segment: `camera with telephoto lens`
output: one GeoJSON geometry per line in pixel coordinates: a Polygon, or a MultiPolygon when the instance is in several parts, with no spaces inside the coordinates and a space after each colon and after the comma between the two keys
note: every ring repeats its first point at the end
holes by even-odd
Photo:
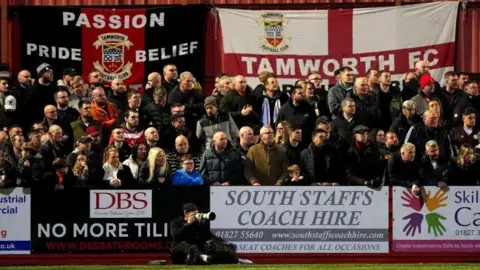
{"type": "Polygon", "coordinates": [[[207,213],[199,213],[195,214],[195,218],[200,221],[207,220],[212,220],[212,221],[216,219],[216,214],[213,212],[209,212],[207,213]]]}

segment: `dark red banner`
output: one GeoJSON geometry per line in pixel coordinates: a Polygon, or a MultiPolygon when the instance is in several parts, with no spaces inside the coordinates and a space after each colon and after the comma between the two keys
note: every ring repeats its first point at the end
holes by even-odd
{"type": "MultiPolygon", "coordinates": [[[[105,9],[83,9],[76,21],[82,23],[82,50],[83,54],[82,69],[83,76],[86,77],[90,71],[95,70],[99,71],[104,80],[110,82],[115,79],[122,79],[126,84],[137,83],[143,81],[145,70],[144,62],[136,62],[136,51],[141,50],[145,50],[145,28],[151,19],[146,17],[144,9],[127,10],[105,9]]],[[[152,26],[162,27],[160,22],[151,20],[152,26]]]]}

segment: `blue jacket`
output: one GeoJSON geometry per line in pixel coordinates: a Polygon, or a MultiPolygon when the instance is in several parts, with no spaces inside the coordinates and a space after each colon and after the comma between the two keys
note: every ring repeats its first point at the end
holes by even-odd
{"type": "Polygon", "coordinates": [[[181,169],[174,172],[172,179],[172,185],[177,186],[192,186],[203,185],[203,179],[199,171],[198,170],[194,170],[192,174],[187,173],[184,169],[181,169]]]}

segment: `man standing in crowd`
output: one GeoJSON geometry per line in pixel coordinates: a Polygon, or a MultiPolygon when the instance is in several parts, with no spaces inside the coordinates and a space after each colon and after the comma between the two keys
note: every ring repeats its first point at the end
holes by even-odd
{"type": "Polygon", "coordinates": [[[342,107],[341,104],[345,98],[353,96],[353,89],[354,79],[353,70],[349,67],[344,67],[340,69],[340,79],[335,86],[328,90],[328,104],[330,111],[335,118],[341,115],[341,111],[342,107]]]}
{"type": "Polygon", "coordinates": [[[265,126],[260,129],[261,142],[251,147],[248,152],[245,167],[245,175],[250,184],[255,186],[262,185],[279,185],[287,177],[287,168],[289,164],[287,152],[282,146],[275,143],[274,140],[274,132],[271,126],[265,126]]]}
{"type": "Polygon", "coordinates": [[[54,98],[54,93],[56,92],[57,88],[56,84],[53,81],[53,71],[51,67],[48,63],[41,63],[37,68],[37,73],[38,77],[33,84],[31,99],[28,103],[29,106],[28,109],[33,118],[33,122],[42,120],[42,112],[46,105],[56,105],[54,98]]]}
{"type": "Polygon", "coordinates": [[[205,99],[205,106],[206,114],[203,118],[198,121],[196,131],[197,138],[202,141],[205,145],[205,149],[209,149],[215,133],[219,131],[224,131],[227,136],[228,140],[232,143],[236,143],[238,136],[238,128],[235,123],[231,116],[227,113],[218,110],[218,106],[215,97],[210,96],[205,99]]]}
{"type": "Polygon", "coordinates": [[[200,167],[200,171],[204,180],[204,184],[209,185],[221,185],[225,186],[230,185],[236,185],[243,182],[241,179],[243,175],[243,169],[244,169],[240,154],[236,149],[234,149],[227,139],[227,133],[219,131],[214,134],[211,148],[206,150],[203,154],[200,167]]]}

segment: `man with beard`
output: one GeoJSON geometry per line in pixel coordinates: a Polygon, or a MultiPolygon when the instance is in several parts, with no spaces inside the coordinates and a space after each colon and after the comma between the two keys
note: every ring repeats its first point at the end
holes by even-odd
{"type": "Polygon", "coordinates": [[[382,156],[387,160],[391,159],[394,153],[396,153],[399,149],[399,145],[400,143],[398,137],[395,133],[396,132],[389,131],[391,132],[387,132],[385,144],[380,145],[380,151],[382,156]]]}
{"type": "Polygon", "coordinates": [[[221,131],[225,132],[229,141],[233,143],[237,141],[238,135],[238,128],[235,123],[231,116],[227,113],[218,110],[218,105],[215,97],[210,96],[205,99],[205,109],[207,113],[203,118],[198,121],[197,125],[196,134],[198,139],[205,143],[206,150],[210,148],[213,137],[216,132],[221,131]]]}
{"type": "Polygon", "coordinates": [[[69,122],[61,121],[63,120],[58,119],[58,111],[56,107],[52,105],[47,105],[44,109],[44,114],[43,125],[48,128],[54,125],[61,127],[62,131],[62,139],[63,147],[68,154],[71,150],[72,152],[74,142],[73,137],[73,131],[69,122]]]}
{"type": "Polygon", "coordinates": [[[83,100],[79,102],[80,111],[80,115],[77,120],[71,123],[72,131],[73,131],[74,141],[78,141],[81,138],[87,135],[86,132],[87,128],[93,125],[98,127],[98,129],[101,129],[101,123],[97,121],[93,120],[91,112],[91,102],[87,100],[83,100]]]}
{"type": "Polygon", "coordinates": [[[443,189],[447,187],[448,160],[440,156],[439,145],[434,141],[432,140],[427,142],[425,146],[426,150],[425,156],[421,160],[420,179],[419,186],[437,186],[443,189]]]}
{"type": "Polygon", "coordinates": [[[257,86],[254,91],[253,96],[253,109],[260,117],[262,125],[266,126],[267,125],[274,126],[279,114],[280,109],[289,99],[287,94],[279,90],[277,75],[273,73],[267,72],[262,78],[261,85],[257,86]]]}
{"type": "Polygon", "coordinates": [[[123,111],[124,112],[128,107],[128,100],[126,92],[127,89],[123,82],[123,80],[119,79],[114,79],[111,84],[112,91],[111,95],[108,96],[108,101],[116,105],[119,111],[123,111]]]}
{"type": "Polygon", "coordinates": [[[105,92],[102,87],[95,87],[92,93],[92,100],[93,100],[91,108],[92,118],[97,121],[101,122],[104,133],[104,138],[108,138],[109,135],[116,123],[119,114],[118,109],[114,104],[107,101],[106,97],[105,92]]]}
{"type": "MultiPolygon", "coordinates": [[[[479,91],[478,84],[476,81],[467,81],[465,84],[465,89],[464,87],[465,94],[463,98],[455,108],[454,111],[454,115],[461,116],[463,112],[464,112],[466,108],[471,107],[478,111],[480,111],[480,96],[478,95],[479,91]]],[[[454,120],[456,124],[461,124],[461,118],[456,116],[455,120],[454,120]]],[[[476,126],[480,126],[480,117],[476,117],[476,126]]]]}
{"type": "Polygon", "coordinates": [[[390,71],[382,70],[378,72],[378,83],[374,91],[377,96],[377,104],[378,104],[381,116],[379,122],[376,126],[380,127],[383,130],[388,130],[393,120],[397,118],[400,114],[402,109],[402,99],[400,93],[400,89],[396,87],[392,86],[391,75],[390,71]]]}
{"type": "Polygon", "coordinates": [[[456,149],[458,151],[463,144],[467,144],[473,147],[477,146],[479,142],[475,137],[478,132],[478,127],[476,127],[476,120],[478,113],[475,109],[471,108],[466,108],[462,115],[462,119],[463,125],[459,125],[450,131],[450,137],[453,145],[456,149]]]}
{"type": "Polygon", "coordinates": [[[53,83],[53,71],[48,63],[43,63],[37,67],[37,71],[38,77],[33,84],[32,95],[30,96],[31,100],[28,101],[28,108],[29,112],[32,116],[33,122],[42,120],[42,112],[46,105],[56,105],[54,97],[57,87],[55,83],[53,83]]]}
{"type": "MultiPolygon", "coordinates": [[[[162,89],[164,93],[165,91],[162,86],[162,80],[161,75],[157,72],[153,72],[148,75],[144,93],[142,95],[141,107],[142,109],[148,106],[149,104],[154,102],[154,94],[157,90],[158,89],[162,89]]],[[[169,94],[165,93],[165,97],[169,94]]]]}
{"type": "Polygon", "coordinates": [[[305,101],[305,93],[301,87],[295,87],[291,94],[290,100],[281,107],[277,117],[276,123],[279,123],[283,121],[287,121],[291,126],[301,129],[303,132],[301,147],[302,149],[306,147],[310,143],[311,139],[310,135],[313,131],[316,118],[315,112],[312,106],[305,101]]]}
{"type": "MultiPolygon", "coordinates": [[[[429,72],[430,63],[427,61],[422,60],[415,63],[415,72],[417,76],[418,81],[420,81],[420,79],[422,76],[427,74],[430,75],[429,72]]],[[[434,88],[434,92],[436,95],[440,95],[441,93],[441,88],[438,82],[437,82],[433,80],[434,88]]]]}
{"type": "Polygon", "coordinates": [[[458,77],[456,73],[452,71],[444,73],[445,85],[441,90],[447,106],[442,107],[442,118],[446,121],[451,124],[447,128],[454,126],[451,121],[462,117],[459,115],[454,115],[455,108],[461,103],[461,101],[466,94],[462,89],[458,88],[458,77]]]}
{"type": "Polygon", "coordinates": [[[131,148],[136,143],[143,143],[145,142],[144,131],[140,126],[139,128],[139,114],[137,111],[133,110],[127,110],[124,114],[123,112],[124,118],[124,123],[120,124],[120,128],[122,128],[124,132],[124,142],[130,146],[131,148]]]}
{"type": "Polygon", "coordinates": [[[91,93],[94,89],[94,88],[99,86],[103,88],[107,96],[110,96],[112,93],[112,89],[109,87],[104,85],[104,81],[102,77],[101,76],[100,72],[99,72],[95,70],[93,71],[91,71],[88,76],[90,85],[89,88],[91,93]]]}
{"type": "Polygon", "coordinates": [[[69,107],[69,97],[68,93],[66,89],[60,89],[55,92],[55,99],[57,106],[57,110],[58,120],[69,124],[77,120],[80,115],[78,111],[73,108],[69,107]]]}
{"type": "Polygon", "coordinates": [[[144,129],[149,126],[148,122],[147,117],[144,111],[140,109],[141,105],[141,100],[142,102],[141,96],[138,90],[133,89],[128,91],[126,96],[127,98],[127,107],[123,110],[119,110],[119,116],[116,123],[118,127],[118,125],[122,125],[125,121],[124,115],[126,111],[131,110],[136,111],[139,115],[139,127],[140,129],[144,129]]]}
{"type": "Polygon", "coordinates": [[[322,114],[322,116],[325,116],[329,118],[327,119],[331,119],[331,115],[330,111],[328,107],[327,99],[328,93],[322,84],[323,81],[321,76],[319,72],[317,71],[311,71],[307,77],[308,81],[314,84],[315,90],[315,94],[318,99],[318,106],[317,104],[318,109],[322,114]]]}
{"type": "Polygon", "coordinates": [[[162,83],[163,87],[164,87],[168,95],[178,84],[178,74],[177,67],[172,64],[168,64],[164,66],[163,70],[164,80],[162,83]]]}

